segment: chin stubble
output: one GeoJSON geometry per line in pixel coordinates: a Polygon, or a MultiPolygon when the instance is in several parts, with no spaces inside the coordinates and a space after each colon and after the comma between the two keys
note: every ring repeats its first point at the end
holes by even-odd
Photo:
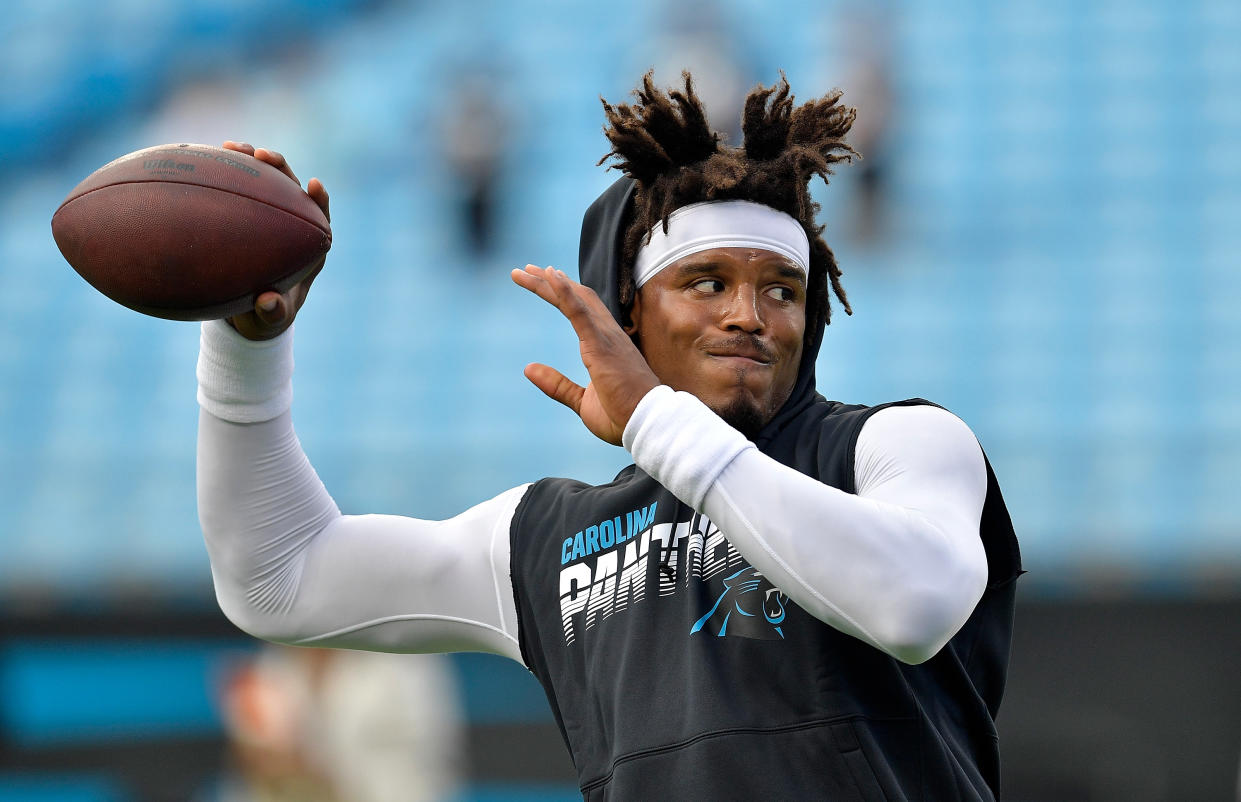
{"type": "Polygon", "coordinates": [[[735,398],[726,406],[717,412],[724,421],[742,433],[747,439],[754,440],[767,421],[756,405],[744,398],[735,398]]]}

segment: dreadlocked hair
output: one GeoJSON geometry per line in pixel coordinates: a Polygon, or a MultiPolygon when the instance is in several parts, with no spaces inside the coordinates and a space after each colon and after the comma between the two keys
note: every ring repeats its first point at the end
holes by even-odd
{"type": "Polygon", "coordinates": [[[743,145],[739,148],[723,147],[718,134],[710,130],[702,103],[695,94],[691,74],[683,71],[684,90],[661,91],[655,87],[649,71],[634,94],[634,104],[603,104],[607,122],[605,133],[613,148],[598,164],[614,159],[612,166],[636,180],[633,216],[626,229],[620,276],[620,301],[627,309],[636,293],[632,270],[636,255],[657,223],[667,231],[669,216],[683,206],[703,201],[748,200],[785,212],[800,222],[810,241],[807,321],[830,320],[828,284],[848,315],[853,313],[839,279],[842,274],[815,218],[820,208],[810,197],[808,182],[814,174],[827,182],[835,164],[860,155],[843,141],[855,118],[854,108],[838,105],[840,90],[796,107],[785,75],[772,87],[758,86],[746,97],[742,121],[743,145]]]}

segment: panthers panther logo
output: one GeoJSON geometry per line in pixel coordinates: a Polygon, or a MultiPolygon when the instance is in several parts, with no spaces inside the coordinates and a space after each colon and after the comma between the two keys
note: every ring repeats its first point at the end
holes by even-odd
{"type": "Polygon", "coordinates": [[[737,636],[755,639],[785,639],[781,626],[785,618],[787,595],[777,589],[758,571],[751,567],[745,567],[722,580],[724,588],[709,611],[694,623],[690,631],[691,635],[703,629],[719,637],[737,636]]]}

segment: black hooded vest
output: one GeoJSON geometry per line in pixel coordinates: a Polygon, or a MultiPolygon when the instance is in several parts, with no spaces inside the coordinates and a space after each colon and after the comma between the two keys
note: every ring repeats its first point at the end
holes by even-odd
{"type": "MultiPolygon", "coordinates": [[[[585,799],[675,799],[984,800],[998,797],[999,761],[994,721],[1003,691],[1011,634],[1016,578],[1021,572],[1017,541],[990,464],[980,532],[990,566],[988,588],[967,623],[936,656],[913,667],[829,626],[800,609],[745,561],[715,526],[632,464],[607,485],[593,486],[566,479],[546,479],[532,485],[515,513],[511,529],[511,568],[524,660],[542,684],[572,756],[585,799]]],[[[880,408],[829,403],[813,390],[813,363],[823,328],[808,326],[807,354],[792,397],[756,440],[764,454],[836,488],[854,493],[854,448],[863,423],[880,408]]],[[[615,254],[631,189],[622,178],[588,210],[583,229],[581,273],[617,316],[615,254]]]]}

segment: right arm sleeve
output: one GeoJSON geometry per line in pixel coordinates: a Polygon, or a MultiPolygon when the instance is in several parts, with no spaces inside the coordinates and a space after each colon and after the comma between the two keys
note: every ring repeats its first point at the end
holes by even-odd
{"type": "Polygon", "coordinates": [[[528,485],[516,487],[445,522],[386,515],[343,516],[310,465],[294,432],[291,419],[292,332],[262,343],[248,342],[220,320],[203,323],[199,365],[198,499],[200,517],[221,610],[240,628],[260,638],[291,644],[401,652],[482,651],[521,660],[509,563],[509,526],[528,485]]]}

